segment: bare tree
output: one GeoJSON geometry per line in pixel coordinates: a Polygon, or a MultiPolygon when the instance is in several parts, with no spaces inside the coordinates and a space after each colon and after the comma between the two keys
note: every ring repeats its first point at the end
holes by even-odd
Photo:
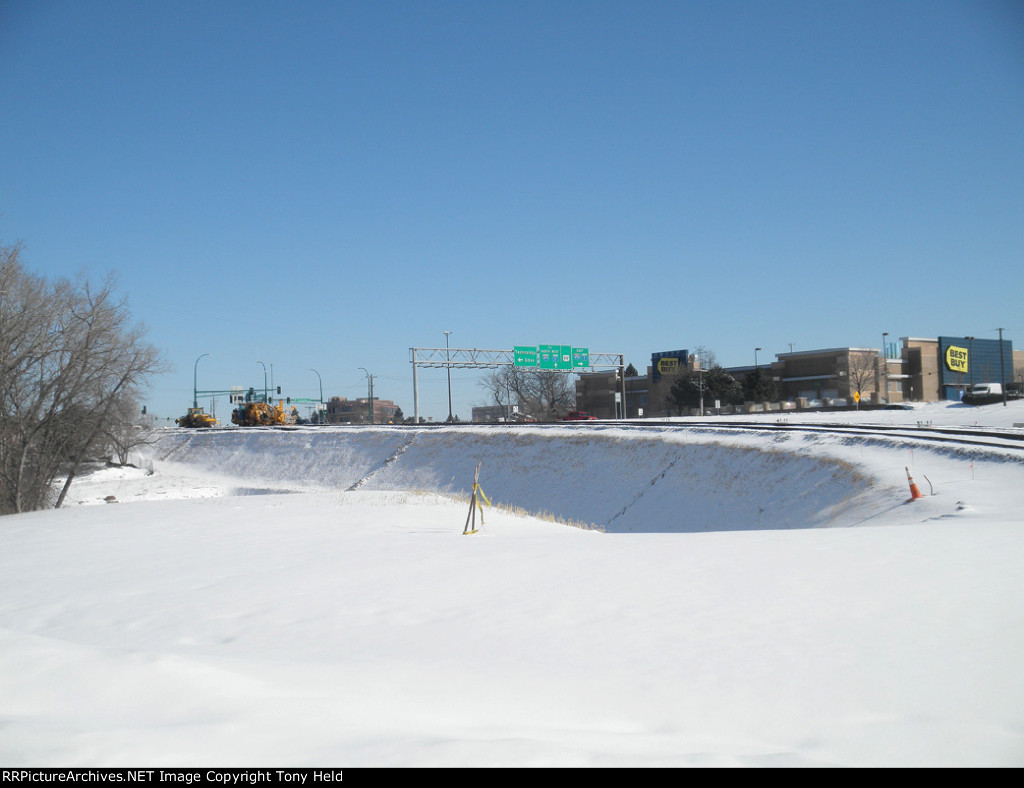
{"type": "Polygon", "coordinates": [[[848,378],[850,394],[856,393],[862,396],[865,391],[879,390],[879,368],[880,360],[878,354],[872,351],[848,351],[844,358],[839,359],[837,372],[841,377],[844,373],[848,378]]]}
{"type": "Polygon", "coordinates": [[[133,398],[149,377],[163,367],[158,351],[144,341],[143,329],[132,325],[125,301],[116,299],[112,277],[97,288],[86,282],[50,281],[25,271],[20,262],[20,246],[0,248],[0,513],[20,512],[60,505],[84,460],[107,449],[112,426],[123,416],[118,403],[133,398]],[[58,477],[65,479],[61,490],[54,489],[58,477]]]}
{"type": "Polygon", "coordinates": [[[571,375],[564,373],[502,365],[481,380],[480,385],[490,392],[496,404],[507,407],[510,413],[513,401],[517,404],[521,413],[532,416],[540,420],[553,420],[572,409],[575,402],[575,392],[571,375]]]}
{"type": "Polygon", "coordinates": [[[144,424],[137,400],[133,397],[125,395],[116,398],[112,411],[112,417],[104,430],[102,439],[112,459],[120,465],[129,465],[132,450],[139,446],[155,442],[155,432],[150,424],[144,424]]]}

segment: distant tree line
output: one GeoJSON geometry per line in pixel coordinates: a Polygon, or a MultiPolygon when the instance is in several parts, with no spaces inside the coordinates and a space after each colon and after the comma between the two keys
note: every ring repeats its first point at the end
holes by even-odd
{"type": "Polygon", "coordinates": [[[144,330],[132,324],[125,302],[116,296],[112,277],[97,286],[85,280],[47,279],[26,271],[20,261],[22,246],[0,246],[0,515],[61,506],[75,476],[89,459],[117,455],[123,463],[140,438],[138,395],[150,376],[164,369],[159,351],[145,341],[144,330]]]}

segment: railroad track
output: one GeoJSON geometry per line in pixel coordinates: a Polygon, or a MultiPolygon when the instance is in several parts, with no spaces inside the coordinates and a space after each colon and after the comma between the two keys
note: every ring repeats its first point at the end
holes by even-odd
{"type": "MultiPolygon", "coordinates": [[[[1015,450],[1024,454],[1024,430],[1019,431],[984,428],[937,426],[926,423],[915,425],[889,425],[875,424],[855,425],[839,423],[792,423],[781,419],[775,422],[763,421],[667,421],[653,420],[640,422],[620,421],[603,421],[536,423],[519,425],[505,423],[464,425],[480,427],[507,428],[529,427],[545,429],[566,428],[577,430],[606,430],[610,428],[641,431],[712,430],[722,432],[730,431],[811,433],[873,437],[902,438],[921,442],[954,444],[977,447],[1015,450]]],[[[434,425],[439,426],[462,426],[458,425],[434,425]]]]}
{"type": "Polygon", "coordinates": [[[1019,431],[984,428],[937,426],[926,423],[915,425],[890,425],[874,424],[856,425],[837,423],[791,423],[781,419],[775,422],[765,421],[669,421],[653,420],[640,422],[607,420],[571,422],[505,423],[430,423],[418,425],[302,425],[247,427],[224,426],[198,429],[174,428],[185,433],[233,432],[257,430],[289,431],[330,429],[337,427],[367,429],[382,428],[402,430],[426,430],[446,428],[469,428],[503,430],[529,429],[540,430],[568,429],[576,431],[605,431],[611,429],[633,431],[666,431],[711,430],[719,432],[774,432],[807,433],[905,439],[918,442],[950,444],[981,448],[1009,450],[1024,456],[1024,430],[1019,431]]]}

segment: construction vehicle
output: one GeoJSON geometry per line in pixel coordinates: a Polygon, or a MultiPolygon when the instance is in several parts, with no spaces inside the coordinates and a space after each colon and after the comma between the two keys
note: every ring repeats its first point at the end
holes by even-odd
{"type": "Polygon", "coordinates": [[[240,405],[232,412],[232,422],[239,426],[272,426],[294,424],[299,416],[294,406],[289,411],[285,408],[283,402],[279,401],[276,405],[272,403],[255,401],[249,401],[240,405]]]}
{"type": "Polygon", "coordinates": [[[217,421],[214,416],[205,413],[203,407],[189,407],[186,415],[175,420],[178,426],[190,428],[212,427],[217,426],[217,421]]]}

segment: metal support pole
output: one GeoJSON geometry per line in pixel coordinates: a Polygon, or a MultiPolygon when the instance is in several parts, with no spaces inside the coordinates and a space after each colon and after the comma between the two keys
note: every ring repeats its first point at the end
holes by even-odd
{"type": "Polygon", "coordinates": [[[199,361],[202,358],[212,354],[205,353],[196,359],[194,366],[194,391],[193,408],[198,408],[197,397],[197,368],[199,361]]]}
{"type": "Polygon", "coordinates": [[[703,371],[703,366],[700,366],[698,370],[698,384],[700,401],[700,416],[704,418],[704,394],[703,371]]]}
{"type": "Polygon", "coordinates": [[[449,335],[454,332],[448,331],[444,331],[446,342],[446,357],[447,367],[448,389],[448,401],[449,407],[448,422],[451,423],[453,419],[452,408],[451,387],[450,368],[451,370],[450,361],[449,335]]]}
{"type": "MultiPolygon", "coordinates": [[[[976,337],[970,336],[964,337],[968,342],[968,363],[969,385],[971,389],[973,389],[974,383],[974,375],[973,342],[976,337]]],[[[1001,354],[1001,347],[1000,352],[1001,354]]]]}
{"type": "Polygon", "coordinates": [[[1005,374],[1005,360],[1003,342],[1003,328],[998,328],[999,338],[1000,367],[1001,371],[1001,384],[1003,403],[1004,407],[1007,406],[1007,384],[1005,374]]]}
{"type": "Polygon", "coordinates": [[[319,373],[315,369],[309,368],[317,375],[319,382],[319,387],[320,391],[319,402],[317,411],[318,415],[317,424],[323,424],[323,400],[322,379],[319,373]]]}
{"type": "Polygon", "coordinates": [[[366,368],[359,367],[365,373],[368,383],[368,409],[369,423],[373,425],[373,408],[372,381],[372,377],[366,368]]]}
{"type": "Polygon", "coordinates": [[[619,368],[621,380],[622,408],[622,418],[624,419],[628,417],[628,413],[626,397],[626,388],[624,355],[620,355],[619,360],[619,368]]]}
{"type": "Polygon", "coordinates": [[[886,341],[888,334],[887,332],[882,332],[882,353],[881,357],[882,369],[882,387],[881,398],[888,403],[888,367],[887,358],[886,341]]]}
{"type": "Polygon", "coordinates": [[[411,348],[412,357],[413,377],[414,414],[414,424],[418,425],[420,423],[419,410],[418,383],[416,356],[416,348],[411,348]]]}

